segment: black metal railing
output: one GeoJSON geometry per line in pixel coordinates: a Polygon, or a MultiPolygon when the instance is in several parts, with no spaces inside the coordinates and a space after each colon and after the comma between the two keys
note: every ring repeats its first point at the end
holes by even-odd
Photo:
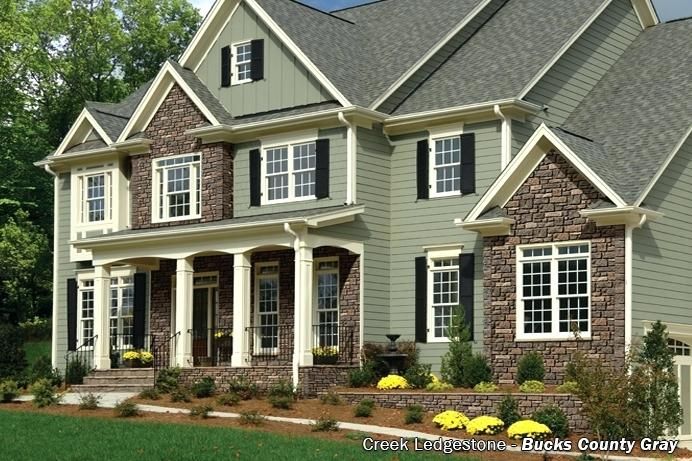
{"type": "Polygon", "coordinates": [[[201,329],[195,329],[187,331],[191,335],[192,343],[192,353],[194,366],[209,366],[230,365],[233,349],[233,328],[222,328],[201,329]]]}
{"type": "Polygon", "coordinates": [[[312,351],[314,364],[351,364],[357,362],[357,356],[356,352],[358,348],[357,339],[354,327],[349,325],[327,324],[320,324],[318,325],[313,325],[312,351]]]}
{"type": "MultiPolygon", "coordinates": [[[[152,335],[147,335],[136,337],[131,334],[111,334],[110,339],[111,346],[110,350],[111,368],[121,368],[124,364],[124,354],[131,351],[145,351],[150,352],[152,351],[153,337],[152,335]]],[[[140,365],[146,368],[150,368],[153,366],[152,362],[145,362],[140,365]]]]}
{"type": "Polygon", "coordinates": [[[171,367],[172,359],[171,361],[173,355],[177,349],[177,344],[181,333],[179,331],[169,337],[155,336],[152,341],[153,367],[154,386],[155,384],[160,370],[171,367]]]}
{"type": "Polygon", "coordinates": [[[65,355],[65,376],[66,384],[82,384],[84,376],[94,369],[94,347],[98,334],[87,339],[73,351],[68,351],[65,355]]]}
{"type": "Polygon", "coordinates": [[[293,353],[293,344],[294,330],[293,325],[275,325],[273,326],[256,326],[246,327],[247,343],[249,346],[250,355],[254,358],[283,362],[291,362],[293,353]]]}

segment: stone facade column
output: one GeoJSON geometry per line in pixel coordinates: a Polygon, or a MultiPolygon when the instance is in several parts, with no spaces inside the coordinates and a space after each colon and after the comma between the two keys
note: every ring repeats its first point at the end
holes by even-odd
{"type": "Polygon", "coordinates": [[[248,340],[245,328],[250,325],[251,316],[250,312],[251,296],[251,263],[249,253],[239,253],[234,255],[233,305],[233,352],[230,364],[234,367],[245,367],[250,366],[250,360],[248,346],[248,340]]]}
{"type": "Polygon", "coordinates": [[[313,285],[313,248],[309,246],[302,240],[301,240],[295,253],[295,281],[294,300],[295,318],[294,341],[294,363],[296,362],[301,366],[309,366],[313,365],[312,345],[312,325],[313,285]]]}
{"type": "Polygon", "coordinates": [[[193,279],[194,275],[193,264],[193,257],[177,259],[176,278],[176,303],[175,318],[176,332],[181,333],[176,345],[175,358],[176,366],[185,368],[193,366],[192,349],[192,336],[190,332],[192,328],[193,308],[193,279]]]}
{"type": "Polygon", "coordinates": [[[106,370],[110,369],[110,317],[109,309],[110,305],[110,266],[97,265],[94,270],[94,335],[97,337],[94,345],[94,365],[96,369],[102,370],[106,370]]]}

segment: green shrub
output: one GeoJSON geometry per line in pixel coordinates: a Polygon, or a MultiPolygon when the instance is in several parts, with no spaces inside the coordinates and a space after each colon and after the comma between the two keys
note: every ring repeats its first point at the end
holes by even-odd
{"type": "Polygon", "coordinates": [[[229,392],[237,394],[242,400],[249,400],[255,398],[259,395],[259,391],[257,385],[251,382],[243,376],[231,379],[228,383],[229,392]]]}
{"type": "Polygon", "coordinates": [[[375,404],[373,400],[369,399],[362,399],[354,408],[354,415],[357,417],[370,417],[374,409],[375,404]]]}
{"type": "Polygon", "coordinates": [[[286,380],[280,380],[268,389],[268,400],[274,408],[287,409],[292,408],[293,403],[295,400],[295,390],[292,384],[286,380]]]}
{"type": "Polygon", "coordinates": [[[101,396],[92,393],[88,393],[80,396],[79,401],[79,410],[94,410],[98,408],[101,400],[101,396]]]}
{"type": "Polygon", "coordinates": [[[214,378],[208,376],[202,378],[194,383],[191,388],[192,394],[197,398],[204,398],[212,396],[216,390],[216,386],[214,378]]]}
{"type": "Polygon", "coordinates": [[[320,395],[320,400],[322,404],[335,405],[339,405],[343,404],[343,400],[340,395],[333,391],[328,391],[327,393],[320,395]]]}
{"type": "Polygon", "coordinates": [[[233,406],[238,405],[241,399],[237,394],[233,393],[226,393],[221,395],[217,399],[217,404],[223,406],[233,406]]]}
{"type": "Polygon", "coordinates": [[[246,412],[240,412],[240,423],[246,425],[252,425],[257,426],[261,425],[266,421],[265,417],[260,414],[256,411],[250,411],[246,412]]]}
{"type": "Polygon", "coordinates": [[[139,397],[139,398],[149,400],[158,400],[162,397],[161,396],[160,392],[155,388],[149,388],[140,392],[139,397]]]}
{"type": "Polygon", "coordinates": [[[164,394],[169,393],[179,388],[179,379],[181,370],[177,366],[172,368],[166,368],[159,371],[156,378],[155,387],[159,392],[164,394]]]}
{"type": "Polygon", "coordinates": [[[25,353],[23,347],[23,336],[20,329],[13,325],[0,323],[0,379],[18,379],[23,373],[26,367],[25,353]]]}
{"type": "Polygon", "coordinates": [[[335,432],[339,430],[339,426],[337,421],[331,418],[325,417],[319,417],[311,426],[313,432],[335,432]]]}
{"type": "Polygon", "coordinates": [[[121,417],[135,417],[140,415],[140,412],[138,406],[132,402],[126,401],[122,401],[117,403],[114,409],[116,416],[121,417]]]}
{"type": "Polygon", "coordinates": [[[36,407],[41,408],[59,403],[60,399],[50,381],[46,379],[41,379],[31,385],[31,389],[30,390],[34,397],[33,403],[36,407]]]}
{"type": "Polygon", "coordinates": [[[33,364],[29,373],[29,378],[30,382],[35,382],[41,379],[48,379],[54,387],[61,387],[63,380],[62,375],[58,369],[52,367],[52,363],[50,358],[46,356],[41,356],[33,364]]]}
{"type": "Polygon", "coordinates": [[[425,413],[425,409],[420,405],[416,405],[407,406],[404,420],[405,424],[422,423],[425,413]]]}
{"type": "Polygon", "coordinates": [[[199,405],[191,408],[189,413],[189,417],[206,419],[209,418],[209,413],[213,412],[213,407],[209,405],[199,405]]]}
{"type": "Polygon", "coordinates": [[[449,343],[449,350],[442,358],[441,371],[442,381],[447,382],[456,387],[464,386],[466,382],[464,370],[464,366],[472,355],[472,348],[470,338],[469,330],[464,319],[464,313],[463,306],[458,306],[453,309],[453,313],[448,333],[449,343]]]}
{"type": "Polygon", "coordinates": [[[16,381],[10,380],[5,380],[0,383],[0,402],[5,403],[10,402],[16,398],[19,394],[19,389],[16,381]]]}
{"type": "Polygon", "coordinates": [[[556,392],[560,393],[564,393],[577,394],[579,390],[579,387],[576,381],[565,381],[564,383],[556,387],[556,392]]]}
{"type": "Polygon", "coordinates": [[[532,380],[528,380],[520,385],[520,392],[525,393],[542,393],[546,390],[544,384],[540,381],[532,380]]]}
{"type": "Polygon", "coordinates": [[[268,400],[272,407],[280,409],[291,409],[294,402],[294,398],[285,396],[277,395],[272,396],[268,396],[268,400]]]}
{"type": "Polygon", "coordinates": [[[510,395],[506,395],[499,403],[496,411],[499,419],[500,419],[504,422],[506,427],[510,426],[516,422],[522,419],[522,417],[519,411],[519,407],[518,403],[516,399],[510,395]]]}
{"type": "Polygon", "coordinates": [[[576,382],[577,380],[577,366],[575,362],[571,361],[566,364],[564,381],[567,382],[576,382]]]}
{"type": "Polygon", "coordinates": [[[441,381],[433,381],[426,386],[426,390],[432,392],[445,392],[453,389],[453,386],[451,384],[441,381]]]}
{"type": "Polygon", "coordinates": [[[191,402],[191,396],[189,390],[182,386],[180,386],[170,391],[170,398],[171,402],[191,402]]]}
{"type": "Polygon", "coordinates": [[[562,409],[554,405],[549,405],[539,409],[533,414],[532,419],[537,422],[544,424],[550,428],[554,436],[561,438],[563,438],[567,436],[569,432],[569,423],[566,415],[562,409]]]}
{"type": "Polygon", "coordinates": [[[431,373],[431,365],[416,363],[405,371],[404,377],[412,388],[425,389],[427,385],[433,381],[431,373]]]}
{"type": "Polygon", "coordinates": [[[463,386],[465,387],[472,388],[482,382],[492,382],[492,373],[486,357],[481,354],[473,354],[466,357],[463,362],[463,386]]]}
{"type": "Polygon", "coordinates": [[[542,356],[536,352],[529,352],[520,359],[517,365],[517,383],[520,385],[527,381],[538,381],[542,382],[544,380],[545,370],[542,356]]]}
{"type": "Polygon", "coordinates": [[[372,365],[368,364],[364,364],[362,368],[351,371],[348,376],[349,386],[355,388],[367,387],[372,384],[376,381],[377,377],[372,365]]]}
{"type": "Polygon", "coordinates": [[[362,442],[365,438],[372,437],[374,436],[371,434],[359,431],[354,431],[352,432],[348,432],[343,436],[347,439],[362,442]]]}
{"type": "Polygon", "coordinates": [[[22,332],[25,341],[39,341],[50,340],[51,336],[51,328],[52,330],[50,319],[46,318],[41,318],[36,316],[31,319],[25,321],[18,324],[22,332]]]}
{"type": "Polygon", "coordinates": [[[489,382],[481,382],[477,384],[473,387],[473,391],[480,393],[487,393],[496,392],[498,388],[496,384],[489,382]]]}
{"type": "Polygon", "coordinates": [[[65,383],[69,385],[78,384],[83,384],[84,377],[89,373],[89,369],[86,363],[79,359],[75,358],[69,361],[66,367],[65,374],[65,383]]]}

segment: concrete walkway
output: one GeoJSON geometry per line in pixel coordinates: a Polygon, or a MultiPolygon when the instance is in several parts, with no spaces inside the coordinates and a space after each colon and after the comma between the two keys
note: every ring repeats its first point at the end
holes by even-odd
{"type": "MultiPolygon", "coordinates": [[[[338,422],[339,429],[361,432],[370,435],[382,435],[394,437],[415,438],[422,440],[464,440],[459,438],[442,436],[403,429],[345,422],[338,422]]],[[[114,408],[117,403],[137,395],[136,393],[99,393],[101,398],[99,406],[105,408],[114,408]]],[[[151,413],[188,414],[190,410],[156,405],[146,405],[138,404],[138,408],[142,411],[151,413]]],[[[294,418],[271,416],[264,416],[266,420],[270,421],[306,425],[312,425],[317,421],[310,419],[294,418]]],[[[608,459],[615,461],[659,461],[672,458],[658,458],[623,456],[610,455],[608,459]]],[[[72,405],[78,405],[82,394],[76,393],[67,393],[62,395],[61,404],[72,405]]],[[[241,418],[239,413],[213,411],[209,415],[213,417],[224,418],[241,418]]],[[[577,452],[546,452],[551,455],[562,455],[578,457],[582,454],[577,452]]],[[[519,446],[508,445],[507,452],[522,452],[519,446]]],[[[33,400],[33,396],[22,396],[16,400],[25,401],[33,400]]],[[[692,460],[692,458],[685,458],[685,460],[692,460]]],[[[482,456],[481,452],[476,454],[482,456]]],[[[682,458],[676,458],[682,461],[682,458]]]]}

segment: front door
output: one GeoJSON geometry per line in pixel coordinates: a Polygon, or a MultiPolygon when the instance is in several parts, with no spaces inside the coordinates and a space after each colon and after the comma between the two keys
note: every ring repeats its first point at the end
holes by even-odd
{"type": "Polygon", "coordinates": [[[193,292],[193,313],[192,336],[192,352],[195,366],[212,366],[211,359],[212,355],[212,336],[214,325],[214,321],[216,302],[216,287],[196,287],[193,292]]]}

